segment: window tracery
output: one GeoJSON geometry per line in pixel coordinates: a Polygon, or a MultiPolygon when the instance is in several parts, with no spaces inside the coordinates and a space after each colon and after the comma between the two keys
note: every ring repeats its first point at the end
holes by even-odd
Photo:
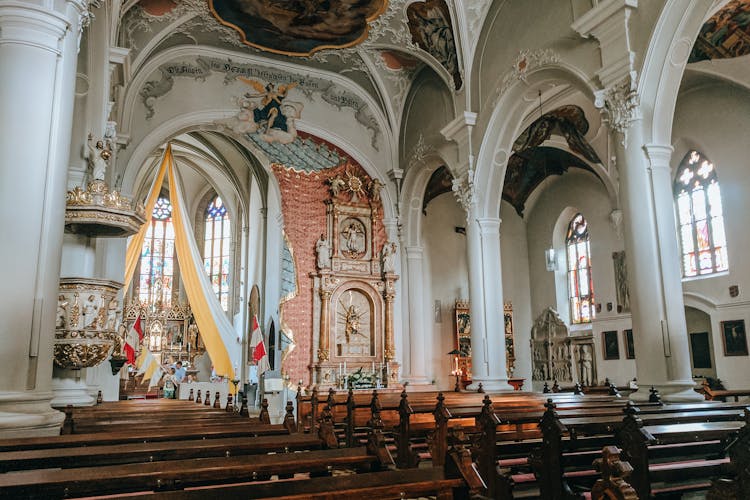
{"type": "Polygon", "coordinates": [[[208,204],[205,215],[204,250],[204,267],[214,290],[221,304],[224,311],[228,311],[229,301],[229,287],[231,236],[231,226],[229,215],[221,197],[217,195],[208,204]]]}
{"type": "Polygon", "coordinates": [[[575,324],[590,322],[595,315],[594,306],[594,298],[590,251],[590,239],[587,222],[581,213],[577,213],[569,224],[566,238],[568,286],[571,317],[571,322],[575,324]]]}
{"type": "Polygon", "coordinates": [[[678,169],[674,184],[674,194],[677,211],[679,238],[681,248],[683,277],[707,275],[728,269],[728,258],[720,190],[715,167],[707,158],[698,151],[692,150],[685,155],[678,169]]]}
{"type": "Polygon", "coordinates": [[[160,196],[153,207],[151,222],[147,231],[141,254],[138,287],[138,297],[140,302],[154,305],[159,308],[170,307],[175,276],[174,231],[172,220],[172,209],[169,199],[160,196]]]}

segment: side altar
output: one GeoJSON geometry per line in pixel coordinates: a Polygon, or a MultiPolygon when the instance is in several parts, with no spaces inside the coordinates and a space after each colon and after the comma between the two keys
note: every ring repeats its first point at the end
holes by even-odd
{"type": "Polygon", "coordinates": [[[380,220],[381,206],[380,191],[383,185],[377,180],[368,181],[347,171],[343,176],[339,175],[328,180],[330,195],[326,202],[326,227],[316,244],[317,272],[310,274],[313,285],[313,302],[312,383],[322,389],[335,388],[349,388],[395,387],[399,379],[399,366],[395,359],[393,307],[397,277],[395,273],[396,244],[386,240],[380,220]]]}

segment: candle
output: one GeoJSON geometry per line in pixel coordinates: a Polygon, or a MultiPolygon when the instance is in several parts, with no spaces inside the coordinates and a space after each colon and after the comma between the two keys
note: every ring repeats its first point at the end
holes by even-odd
{"type": "Polygon", "coordinates": [[[375,363],[376,362],[372,361],[372,365],[371,370],[374,374],[375,372],[375,363]]]}
{"type": "Polygon", "coordinates": [[[343,364],[343,371],[344,377],[347,373],[347,370],[346,361],[344,361],[343,364]]]}

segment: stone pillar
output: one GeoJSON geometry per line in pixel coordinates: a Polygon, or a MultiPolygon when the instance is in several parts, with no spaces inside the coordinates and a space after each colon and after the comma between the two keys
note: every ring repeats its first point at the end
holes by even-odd
{"type": "Polygon", "coordinates": [[[641,389],[633,395],[633,399],[646,399],[651,386],[656,387],[666,401],[682,401],[699,400],[703,397],[693,390],[694,383],[691,377],[687,330],[685,321],[680,268],[680,257],[676,235],[670,166],[671,146],[643,145],[643,135],[640,121],[635,121],[627,131],[626,141],[617,142],[617,162],[620,172],[620,196],[622,204],[626,254],[629,277],[632,318],[636,355],[637,381],[641,389]]]}
{"type": "Polygon", "coordinates": [[[410,372],[406,378],[412,384],[427,384],[428,380],[426,376],[426,355],[427,345],[425,341],[424,328],[425,323],[423,285],[423,248],[419,246],[405,246],[407,262],[408,283],[409,325],[409,336],[410,354],[409,358],[410,372]]]}
{"type": "Polygon", "coordinates": [[[468,389],[476,389],[480,381],[486,391],[513,391],[513,387],[508,384],[506,366],[502,291],[500,261],[499,218],[476,218],[472,216],[473,207],[467,225],[467,243],[471,324],[472,360],[472,383],[468,389]]]}
{"type": "Polygon", "coordinates": [[[0,349],[0,437],[58,434],[63,414],[51,409],[52,349],[64,222],[67,170],[79,31],[87,10],[87,2],[80,0],[55,1],[58,10],[40,7],[36,1],[0,1],[0,71],[4,77],[0,92],[0,194],[0,212],[4,214],[1,224],[6,237],[0,253],[3,261],[14,263],[5,269],[0,291],[0,313],[4,319],[0,349]]]}
{"type": "Polygon", "coordinates": [[[394,326],[393,315],[393,308],[395,293],[394,280],[391,278],[386,278],[385,283],[385,288],[383,292],[384,302],[385,300],[384,323],[384,359],[389,363],[395,360],[394,326]]]}

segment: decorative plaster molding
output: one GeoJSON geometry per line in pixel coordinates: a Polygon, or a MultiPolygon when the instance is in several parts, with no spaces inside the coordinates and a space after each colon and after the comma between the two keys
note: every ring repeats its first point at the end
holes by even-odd
{"type": "Polygon", "coordinates": [[[526,79],[529,72],[543,66],[557,63],[561,60],[559,54],[550,49],[537,49],[533,50],[526,49],[519,51],[510,71],[503,75],[500,83],[497,87],[497,92],[494,100],[493,109],[495,108],[500,98],[518,81],[526,82],[526,79]]]}
{"type": "Polygon", "coordinates": [[[455,197],[466,213],[467,221],[477,203],[476,190],[474,184],[474,174],[473,170],[469,170],[463,175],[453,180],[452,189],[455,197]]]}
{"type": "Polygon", "coordinates": [[[468,39],[470,47],[474,47],[480,35],[482,24],[489,9],[492,3],[492,0],[468,0],[463,2],[465,13],[466,23],[468,30],[468,39]]]}
{"type": "Polygon", "coordinates": [[[621,209],[613,209],[609,216],[609,220],[611,224],[614,231],[619,239],[623,239],[623,224],[622,226],[623,218],[623,213],[621,209]]]}
{"type": "Polygon", "coordinates": [[[607,88],[594,92],[595,98],[594,104],[596,108],[604,110],[606,115],[605,119],[608,123],[611,130],[623,134],[623,145],[626,145],[627,135],[627,131],[632,123],[636,120],[640,118],[640,97],[637,90],[637,74],[633,71],[628,74],[628,76],[619,82],[607,88]]]}
{"type": "Polygon", "coordinates": [[[435,151],[434,146],[426,144],[423,134],[420,131],[417,142],[412,149],[407,164],[409,170],[418,166],[423,165],[427,157],[428,156],[435,151]]]}

